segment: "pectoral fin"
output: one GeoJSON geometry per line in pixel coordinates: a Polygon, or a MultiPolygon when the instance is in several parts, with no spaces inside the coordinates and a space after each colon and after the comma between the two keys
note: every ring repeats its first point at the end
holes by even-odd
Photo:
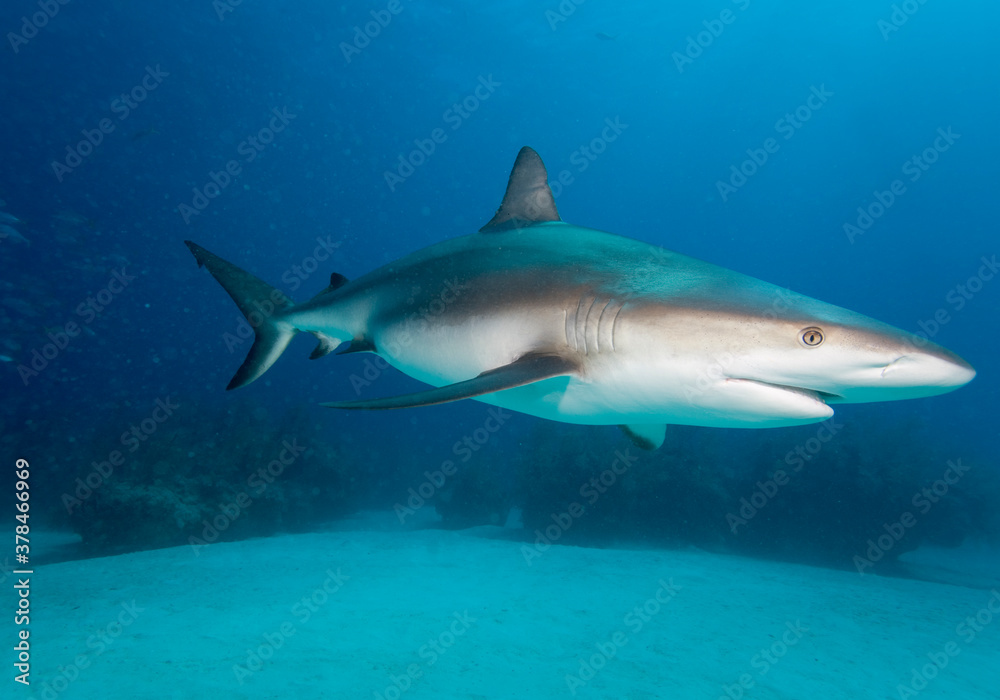
{"type": "Polygon", "coordinates": [[[570,374],[576,370],[575,363],[558,355],[546,354],[528,354],[512,363],[483,373],[474,378],[446,386],[404,395],[377,399],[326,403],[321,405],[334,408],[380,410],[433,405],[465,399],[526,385],[549,378],[570,374]]]}

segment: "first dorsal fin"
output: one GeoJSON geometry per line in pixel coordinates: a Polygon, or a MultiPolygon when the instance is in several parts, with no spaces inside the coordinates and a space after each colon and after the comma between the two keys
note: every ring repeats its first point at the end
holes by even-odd
{"type": "Polygon", "coordinates": [[[547,183],[547,173],[541,158],[532,148],[525,146],[520,151],[514,164],[503,200],[495,215],[480,231],[484,233],[498,232],[532,225],[538,223],[560,221],[553,195],[547,183]]]}

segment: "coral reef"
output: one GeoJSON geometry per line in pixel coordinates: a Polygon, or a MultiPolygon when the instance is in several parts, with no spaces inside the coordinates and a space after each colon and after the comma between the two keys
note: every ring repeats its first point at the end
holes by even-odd
{"type": "Polygon", "coordinates": [[[916,420],[900,423],[861,421],[773,431],[724,431],[670,426],[665,446],[654,452],[642,452],[624,440],[608,440],[610,434],[584,428],[540,426],[525,446],[518,466],[519,496],[525,526],[534,540],[593,545],[695,545],[719,550],[850,568],[859,566],[859,560],[883,566],[924,543],[956,546],[967,537],[1000,541],[1000,520],[994,505],[1000,496],[1000,473],[994,460],[971,454],[962,458],[928,445],[926,428],[916,420]]]}
{"type": "MultiPolygon", "coordinates": [[[[91,553],[220,541],[308,529],[352,510],[356,484],[343,451],[319,438],[305,411],[284,412],[277,424],[270,419],[267,410],[242,403],[217,416],[206,410],[181,411],[139,446],[123,438],[122,444],[136,446],[134,453],[120,449],[121,460],[110,459],[105,445],[96,440],[90,452],[101,457],[79,462],[72,488],[62,496],[73,527],[91,553]]],[[[110,431],[97,429],[94,434],[104,436],[110,431]]],[[[126,424],[116,417],[110,425],[126,424]]]]}
{"type": "Polygon", "coordinates": [[[13,417],[0,414],[5,450],[33,457],[33,475],[46,475],[33,486],[32,514],[50,526],[70,526],[81,535],[88,554],[229,540],[317,528],[358,508],[433,505],[448,528],[504,524],[512,507],[520,509],[527,540],[591,546],[687,546],[850,568],[876,565],[886,572],[899,556],[924,544],[954,546],[971,537],[1000,543],[1000,470],[993,455],[976,454],[971,446],[954,447],[915,418],[887,420],[855,410],[853,420],[767,431],[714,430],[671,425],[663,448],[649,452],[636,448],[615,428],[537,422],[491,437],[471,459],[441,460],[435,449],[413,450],[404,434],[382,443],[363,433],[331,433],[326,413],[313,407],[270,409],[245,400],[213,406],[176,398],[182,409],[138,437],[130,430],[151,412],[148,405],[123,402],[111,414],[90,416],[58,413],[58,403],[36,409],[48,411],[44,421],[26,421],[12,432],[13,417]],[[448,475],[437,474],[444,464],[455,465],[448,475]]]}

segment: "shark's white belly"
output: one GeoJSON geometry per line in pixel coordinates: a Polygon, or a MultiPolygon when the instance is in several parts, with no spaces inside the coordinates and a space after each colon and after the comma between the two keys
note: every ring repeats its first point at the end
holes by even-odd
{"type": "Polygon", "coordinates": [[[554,378],[531,385],[480,397],[484,402],[553,420],[583,424],[675,424],[720,427],[775,427],[807,424],[827,419],[833,414],[833,410],[810,394],[771,387],[754,382],[723,379],[698,388],[692,381],[700,369],[691,366],[691,372],[675,371],[651,374],[648,367],[621,361],[616,367],[599,368],[585,377],[554,378]]]}
{"type": "Polygon", "coordinates": [[[386,326],[375,340],[379,353],[397,369],[420,381],[439,387],[456,383],[510,363],[528,352],[557,350],[561,353],[577,354],[581,368],[579,375],[557,377],[478,397],[477,401],[552,420],[580,424],[603,425],[669,423],[722,427],[773,427],[811,423],[829,418],[833,411],[813,395],[724,377],[719,360],[708,354],[682,358],[649,352],[648,348],[628,347],[572,350],[566,346],[564,312],[554,309],[546,314],[484,316],[465,319],[462,324],[449,324],[445,318],[436,323],[386,326]]]}

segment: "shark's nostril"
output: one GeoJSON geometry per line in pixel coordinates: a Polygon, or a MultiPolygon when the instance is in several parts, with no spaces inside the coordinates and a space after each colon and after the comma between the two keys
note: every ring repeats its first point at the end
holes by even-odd
{"type": "Polygon", "coordinates": [[[975,370],[963,360],[948,353],[944,355],[933,353],[914,353],[901,356],[888,364],[882,369],[881,378],[896,386],[921,387],[947,387],[956,388],[969,382],[975,375],[975,370]]]}
{"type": "Polygon", "coordinates": [[[903,356],[896,359],[889,363],[882,369],[881,373],[881,377],[885,378],[889,374],[898,369],[899,363],[906,360],[908,356],[903,356]]]}

